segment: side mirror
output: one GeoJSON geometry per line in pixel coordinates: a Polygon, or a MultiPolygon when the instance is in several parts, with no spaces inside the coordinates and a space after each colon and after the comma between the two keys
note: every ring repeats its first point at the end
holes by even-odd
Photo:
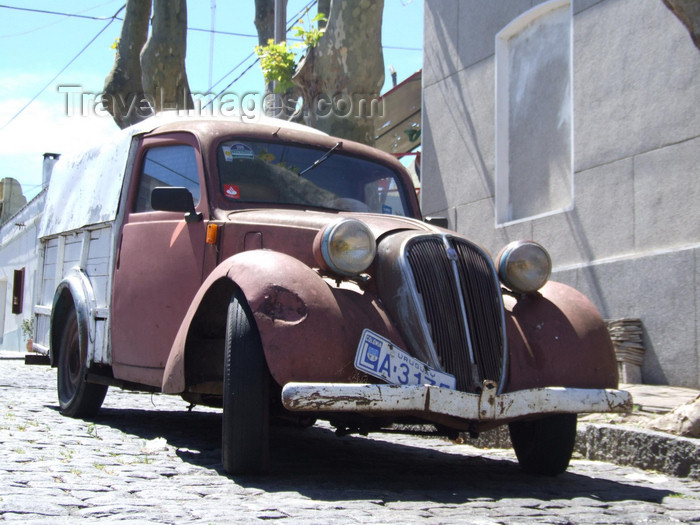
{"type": "Polygon", "coordinates": [[[151,206],[154,210],[185,213],[185,219],[187,223],[199,222],[202,218],[202,214],[196,212],[193,197],[190,191],[183,187],[155,187],[151,193],[151,206]]]}
{"type": "Polygon", "coordinates": [[[425,223],[432,225],[447,229],[448,229],[448,219],[445,217],[425,217],[424,220],[425,223]]]}

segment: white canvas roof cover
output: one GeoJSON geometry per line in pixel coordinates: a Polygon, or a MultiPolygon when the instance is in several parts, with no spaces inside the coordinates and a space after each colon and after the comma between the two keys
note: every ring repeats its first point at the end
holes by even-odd
{"type": "Polygon", "coordinates": [[[43,215],[38,234],[40,238],[78,229],[91,225],[116,220],[127,160],[133,136],[148,131],[156,126],[150,120],[116,133],[107,141],[78,153],[62,155],[53,168],[43,215]]]}
{"type": "MultiPolygon", "coordinates": [[[[107,141],[79,153],[61,156],[53,168],[44,212],[39,230],[39,238],[50,236],[105,222],[114,221],[117,216],[126,166],[133,136],[149,132],[163,124],[188,118],[177,114],[164,113],[117,132],[107,141]]],[[[234,116],[225,120],[273,125],[279,127],[322,133],[311,128],[281,120],[260,116],[254,119],[248,119],[238,116],[234,116]]],[[[221,120],[221,117],[197,117],[196,120],[221,120]]]]}

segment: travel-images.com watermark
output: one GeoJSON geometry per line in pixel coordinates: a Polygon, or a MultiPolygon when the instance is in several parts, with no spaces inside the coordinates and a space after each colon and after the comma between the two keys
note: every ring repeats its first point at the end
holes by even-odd
{"type": "Polygon", "coordinates": [[[142,120],[156,113],[169,112],[176,112],[181,116],[197,117],[202,116],[216,116],[242,118],[242,120],[255,121],[263,115],[271,117],[286,118],[298,111],[302,111],[304,118],[308,120],[312,111],[313,120],[331,117],[342,118],[373,119],[377,117],[384,117],[384,101],[378,95],[338,94],[332,96],[324,94],[317,96],[312,103],[302,109],[296,98],[283,100],[281,95],[251,92],[240,95],[235,93],[225,93],[217,95],[212,93],[190,93],[194,107],[186,96],[179,103],[167,102],[161,89],[160,96],[131,94],[127,96],[106,94],[87,91],[78,85],[63,85],[56,88],[63,97],[65,115],[69,117],[82,117],[95,116],[112,118],[106,107],[115,108],[123,120],[142,120]]]}

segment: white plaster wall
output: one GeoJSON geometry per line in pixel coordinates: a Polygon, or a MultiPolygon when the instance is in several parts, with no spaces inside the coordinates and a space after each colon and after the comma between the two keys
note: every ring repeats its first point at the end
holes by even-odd
{"type": "Polygon", "coordinates": [[[6,281],[7,287],[4,303],[4,322],[0,324],[3,330],[0,349],[18,351],[24,351],[27,342],[22,332],[22,321],[32,319],[34,282],[37,269],[37,237],[40,215],[43,209],[46,193],[41,193],[16,215],[0,228],[0,280],[6,281]],[[21,314],[12,314],[12,292],[14,277],[14,271],[25,268],[23,304],[23,310],[21,314]]]}
{"type": "Polygon", "coordinates": [[[644,322],[647,353],[643,374],[645,382],[700,387],[700,351],[698,341],[700,322],[700,205],[700,54],[680,21],[658,0],[573,0],[574,24],[574,210],[500,228],[494,225],[494,157],[495,129],[494,38],[498,31],[537,2],[474,0],[426,0],[423,114],[422,203],[424,214],[448,216],[451,227],[477,241],[493,254],[512,239],[535,238],[551,251],[557,279],[574,285],[591,296],[607,318],[639,316],[644,322]]]}

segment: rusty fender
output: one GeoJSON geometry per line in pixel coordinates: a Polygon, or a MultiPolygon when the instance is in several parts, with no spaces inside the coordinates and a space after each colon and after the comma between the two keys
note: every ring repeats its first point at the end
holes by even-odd
{"type": "Polygon", "coordinates": [[[509,353],[508,375],[504,391],[511,391],[550,386],[580,388],[617,388],[618,382],[617,366],[613,346],[606,326],[595,306],[582,294],[570,287],[558,282],[550,282],[536,295],[517,298],[504,295],[509,353]]]}
{"type": "Polygon", "coordinates": [[[179,393],[185,390],[184,356],[187,338],[192,322],[210,291],[215,288],[227,290],[226,305],[236,287],[242,291],[254,315],[270,372],[279,385],[294,381],[327,381],[354,382],[367,381],[366,376],[358,372],[353,365],[357,346],[365,327],[373,330],[400,345],[404,344],[376,297],[354,285],[337,287],[323,279],[316,271],[292,256],[269,250],[252,250],[237,254],[223,261],[207,278],[196,295],[185,317],[172,347],[165,371],[162,388],[165,393],[179,393]]]}
{"type": "Polygon", "coordinates": [[[90,364],[94,357],[95,319],[91,314],[95,307],[94,291],[86,274],[80,268],[76,267],[71,269],[58,285],[55,292],[52,307],[49,339],[50,343],[49,353],[51,366],[55,367],[58,363],[58,355],[64,322],[71,302],[76,312],[79,335],[79,343],[81,350],[81,355],[85,355],[87,360],[86,365],[90,364]]]}

